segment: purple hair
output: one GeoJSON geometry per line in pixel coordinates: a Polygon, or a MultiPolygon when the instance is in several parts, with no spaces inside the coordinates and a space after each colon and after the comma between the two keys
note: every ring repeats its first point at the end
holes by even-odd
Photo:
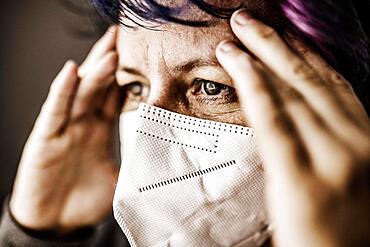
{"type": "MultiPolygon", "coordinates": [[[[330,0],[269,0],[272,4],[276,5],[284,22],[283,29],[275,27],[280,33],[291,33],[303,41],[310,46],[322,56],[329,64],[342,74],[346,79],[350,81],[357,94],[365,105],[369,113],[370,110],[368,77],[369,71],[369,63],[370,59],[368,41],[351,0],[344,0],[340,1],[330,0]]],[[[206,26],[210,24],[205,21],[195,21],[183,19],[179,16],[179,8],[175,7],[167,7],[159,4],[154,0],[91,0],[93,4],[102,15],[114,23],[124,25],[120,18],[120,13],[129,13],[141,20],[145,20],[160,24],[167,22],[173,22],[186,25],[195,26],[206,26]]],[[[202,10],[215,17],[224,19],[229,18],[234,11],[243,5],[230,9],[221,8],[208,4],[202,0],[189,0],[190,3],[195,5],[202,10]]]]}

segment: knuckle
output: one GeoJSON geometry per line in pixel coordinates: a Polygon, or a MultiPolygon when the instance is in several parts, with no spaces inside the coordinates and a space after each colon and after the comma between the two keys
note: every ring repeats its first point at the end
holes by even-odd
{"type": "Polygon", "coordinates": [[[118,56],[116,51],[110,51],[106,53],[106,56],[110,59],[116,59],[118,56]]]}
{"type": "Polygon", "coordinates": [[[293,71],[295,75],[304,76],[313,76],[315,74],[311,68],[309,68],[309,66],[300,60],[299,59],[295,59],[297,60],[293,61],[293,71]]]}
{"type": "Polygon", "coordinates": [[[256,33],[261,39],[266,40],[273,39],[278,36],[277,32],[271,27],[267,26],[255,25],[256,29],[256,33]]]}
{"type": "Polygon", "coordinates": [[[335,72],[331,72],[329,76],[330,81],[332,81],[337,88],[342,89],[348,92],[352,92],[353,90],[353,89],[350,83],[342,76],[339,73],[335,72]]]}
{"type": "Polygon", "coordinates": [[[296,90],[290,87],[283,87],[281,90],[282,97],[286,100],[284,101],[288,103],[293,103],[302,102],[303,98],[302,94],[301,94],[296,90]]]}
{"type": "Polygon", "coordinates": [[[236,53],[235,53],[233,61],[234,60],[236,64],[236,66],[243,66],[247,63],[251,61],[250,60],[249,56],[244,53],[245,52],[239,51],[236,53]]]}
{"type": "Polygon", "coordinates": [[[322,86],[322,80],[318,74],[308,65],[304,62],[299,59],[297,59],[291,63],[293,63],[293,71],[292,71],[294,75],[304,80],[309,81],[310,81],[311,84],[319,86],[322,86]]]}

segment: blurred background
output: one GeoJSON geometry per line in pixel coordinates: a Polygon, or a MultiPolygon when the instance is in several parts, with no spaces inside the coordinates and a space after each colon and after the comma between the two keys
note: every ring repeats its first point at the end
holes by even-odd
{"type": "MultiPolygon", "coordinates": [[[[101,22],[94,10],[89,5],[88,0],[29,0],[7,1],[2,0],[0,4],[0,108],[1,112],[0,131],[0,202],[10,192],[23,146],[32,127],[48,91],[49,85],[67,59],[74,59],[79,64],[88,52],[90,47],[100,35],[104,29],[101,22]]],[[[363,25],[369,34],[369,22],[366,18],[370,9],[369,0],[356,0],[355,3],[358,7],[359,14],[363,20],[363,25]]]]}
{"type": "Polygon", "coordinates": [[[91,46],[103,31],[102,21],[90,6],[87,0],[83,1],[69,0],[22,0],[18,1],[0,1],[0,106],[1,111],[0,132],[0,202],[10,191],[23,146],[29,134],[43,102],[46,97],[50,83],[62,67],[66,60],[73,59],[80,64],[88,52],[91,46]]]}

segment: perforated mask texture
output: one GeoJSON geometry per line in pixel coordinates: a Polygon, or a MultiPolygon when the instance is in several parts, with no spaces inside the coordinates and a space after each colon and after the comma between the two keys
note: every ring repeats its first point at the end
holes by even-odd
{"type": "Polygon", "coordinates": [[[270,234],[264,203],[264,183],[263,170],[254,139],[254,133],[251,128],[205,120],[176,113],[142,103],[134,113],[125,113],[121,115],[120,124],[122,164],[113,205],[115,217],[132,246],[260,246],[270,234]]]}

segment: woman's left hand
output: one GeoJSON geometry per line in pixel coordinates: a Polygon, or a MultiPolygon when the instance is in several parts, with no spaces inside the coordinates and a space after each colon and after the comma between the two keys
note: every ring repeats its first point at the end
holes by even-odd
{"type": "Polygon", "coordinates": [[[231,18],[231,25],[235,34],[249,51],[254,54],[253,58],[230,41],[221,43],[217,49],[216,54],[219,61],[232,78],[248,120],[257,133],[257,140],[266,170],[268,209],[274,225],[274,243],[278,246],[364,246],[370,243],[370,222],[369,218],[370,206],[369,174],[370,168],[370,126],[368,117],[348,82],[324,62],[319,56],[311,54],[310,63],[295,53],[272,28],[253,18],[244,11],[239,11],[231,18]]]}

